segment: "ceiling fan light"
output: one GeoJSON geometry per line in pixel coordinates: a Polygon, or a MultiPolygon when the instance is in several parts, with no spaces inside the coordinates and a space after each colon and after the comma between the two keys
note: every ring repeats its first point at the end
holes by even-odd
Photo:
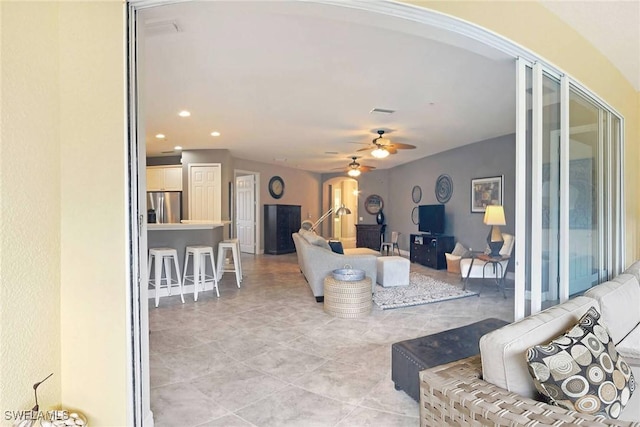
{"type": "Polygon", "coordinates": [[[379,147],[370,152],[373,157],[381,159],[386,157],[390,154],[389,153],[386,149],[379,147]]]}
{"type": "Polygon", "coordinates": [[[360,175],[361,173],[362,172],[358,169],[351,169],[347,172],[348,174],[348,175],[352,177],[356,177],[360,175]]]}

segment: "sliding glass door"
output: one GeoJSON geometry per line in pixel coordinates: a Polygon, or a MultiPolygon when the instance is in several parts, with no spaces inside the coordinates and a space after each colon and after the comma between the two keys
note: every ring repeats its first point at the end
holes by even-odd
{"type": "Polygon", "coordinates": [[[516,195],[517,213],[517,233],[526,237],[516,248],[516,319],[563,301],[588,289],[620,272],[623,263],[622,218],[621,118],[605,105],[565,76],[536,64],[519,60],[518,73],[517,171],[519,190],[516,195]]]}

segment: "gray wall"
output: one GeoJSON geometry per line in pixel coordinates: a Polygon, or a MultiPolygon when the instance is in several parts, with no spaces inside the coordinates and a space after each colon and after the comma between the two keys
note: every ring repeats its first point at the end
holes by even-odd
{"type": "Polygon", "coordinates": [[[500,228],[503,232],[514,233],[515,223],[515,135],[512,134],[471,144],[444,152],[393,168],[389,175],[389,186],[394,189],[385,199],[385,214],[388,231],[395,230],[402,233],[400,244],[401,249],[409,250],[409,234],[418,232],[418,226],[411,221],[411,212],[414,206],[411,196],[413,185],[420,185],[423,195],[419,204],[438,204],[435,194],[435,184],[439,175],[448,174],[453,182],[453,193],[451,198],[445,205],[446,220],[445,233],[454,236],[456,241],[475,250],[483,250],[486,246],[486,237],[490,228],[483,223],[483,213],[471,213],[470,205],[471,199],[471,179],[503,175],[504,198],[503,202],[507,225],[500,228]]]}
{"type": "MultiPolygon", "coordinates": [[[[420,185],[423,195],[419,204],[438,204],[435,194],[435,184],[439,175],[448,174],[453,180],[453,193],[451,199],[445,204],[446,222],[445,234],[454,236],[456,241],[475,250],[483,250],[486,246],[486,237],[490,228],[483,223],[483,213],[471,213],[471,179],[503,175],[504,197],[504,206],[507,225],[501,228],[502,232],[515,233],[515,134],[504,136],[474,143],[411,162],[400,166],[385,170],[377,170],[363,174],[357,178],[360,192],[359,203],[359,216],[364,219],[358,223],[370,224],[375,223],[375,216],[368,214],[364,208],[366,197],[372,194],[380,195],[385,203],[383,209],[388,234],[391,230],[401,232],[399,245],[402,250],[408,251],[410,234],[418,233],[418,226],[411,221],[411,211],[417,205],[413,203],[411,195],[413,186],[420,185]]],[[[323,174],[323,181],[341,174],[323,174]]]]}

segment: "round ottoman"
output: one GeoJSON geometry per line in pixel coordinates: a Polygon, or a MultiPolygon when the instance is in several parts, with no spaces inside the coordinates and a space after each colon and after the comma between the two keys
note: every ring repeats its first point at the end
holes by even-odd
{"type": "Polygon", "coordinates": [[[372,306],[372,285],[371,278],[366,277],[362,280],[356,281],[342,281],[334,279],[330,274],[324,280],[324,311],[333,316],[343,318],[356,318],[369,316],[372,306]]]}

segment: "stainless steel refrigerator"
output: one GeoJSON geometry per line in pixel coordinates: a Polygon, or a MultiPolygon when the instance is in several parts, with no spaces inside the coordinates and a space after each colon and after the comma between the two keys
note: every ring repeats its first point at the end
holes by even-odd
{"type": "Polygon", "coordinates": [[[148,223],[180,223],[181,219],[181,210],[182,192],[178,191],[173,191],[169,192],[147,192],[147,207],[148,223]],[[155,221],[153,221],[153,217],[155,214],[155,221]]]}

